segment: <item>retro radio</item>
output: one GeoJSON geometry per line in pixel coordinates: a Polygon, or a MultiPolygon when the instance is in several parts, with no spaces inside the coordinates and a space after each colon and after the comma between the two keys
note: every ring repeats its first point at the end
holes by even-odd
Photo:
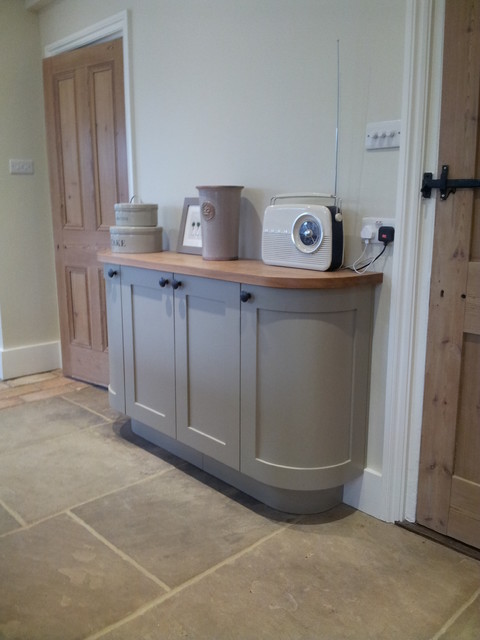
{"type": "Polygon", "coordinates": [[[275,204],[276,200],[282,198],[295,198],[295,194],[272,197],[271,205],[267,207],[264,216],[262,238],[262,260],[267,264],[325,271],[332,271],[342,267],[344,251],[343,218],[335,196],[329,196],[322,194],[309,194],[303,197],[329,199],[333,200],[333,204],[275,204]]]}

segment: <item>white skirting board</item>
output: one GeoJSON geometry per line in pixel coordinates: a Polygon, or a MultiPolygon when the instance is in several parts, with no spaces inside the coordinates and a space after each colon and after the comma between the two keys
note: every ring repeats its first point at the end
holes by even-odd
{"type": "Polygon", "coordinates": [[[384,480],[381,473],[367,467],[361,476],[344,486],[343,502],[367,514],[384,521],[388,520],[385,506],[384,485],[384,480]]]}
{"type": "Polygon", "coordinates": [[[53,342],[43,343],[24,346],[7,349],[0,349],[0,380],[6,380],[18,377],[61,368],[62,363],[61,358],[61,349],[59,340],[53,342]]]}

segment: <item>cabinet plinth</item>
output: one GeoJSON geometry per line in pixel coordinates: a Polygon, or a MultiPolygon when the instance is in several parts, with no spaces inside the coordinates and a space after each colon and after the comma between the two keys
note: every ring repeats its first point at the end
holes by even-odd
{"type": "Polygon", "coordinates": [[[228,278],[220,279],[216,268],[208,278],[198,260],[180,262],[177,271],[161,270],[158,265],[172,265],[173,256],[156,261],[156,267],[141,268],[141,255],[128,259],[111,255],[105,267],[111,376],[109,390],[111,406],[131,417],[134,432],[188,460],[277,509],[300,514],[326,510],[342,500],[343,485],[363,472],[365,457],[374,287],[381,276],[347,287],[319,286],[313,274],[310,287],[257,285],[243,279],[251,265],[239,269],[236,281],[228,264],[228,278]]]}

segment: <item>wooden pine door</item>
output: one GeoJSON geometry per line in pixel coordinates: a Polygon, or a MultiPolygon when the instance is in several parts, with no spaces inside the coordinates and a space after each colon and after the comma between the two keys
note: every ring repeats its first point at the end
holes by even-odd
{"type": "Polygon", "coordinates": [[[110,246],[109,227],[115,224],[114,203],[128,201],[128,187],[126,153],[122,39],[76,50],[45,59],[43,65],[48,153],[55,250],[63,367],[65,375],[106,386],[109,381],[105,300],[105,287],[102,268],[96,259],[97,251],[110,246]]]}
{"type": "MultiPolygon", "coordinates": [[[[480,190],[462,189],[442,201],[437,197],[433,263],[432,267],[422,434],[417,511],[417,523],[480,549],[480,190]]],[[[441,165],[449,165],[449,178],[480,178],[480,0],[447,0],[446,5],[441,133],[439,159],[441,165]]]]}

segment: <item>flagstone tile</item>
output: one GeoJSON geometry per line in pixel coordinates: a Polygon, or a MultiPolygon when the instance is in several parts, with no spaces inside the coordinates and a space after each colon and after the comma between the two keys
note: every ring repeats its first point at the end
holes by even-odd
{"type": "Polygon", "coordinates": [[[83,638],[134,612],[143,604],[165,592],[163,588],[143,574],[66,515],[60,515],[35,526],[0,539],[0,636],[3,640],[26,639],[37,640],[75,640],[83,638]]]}

